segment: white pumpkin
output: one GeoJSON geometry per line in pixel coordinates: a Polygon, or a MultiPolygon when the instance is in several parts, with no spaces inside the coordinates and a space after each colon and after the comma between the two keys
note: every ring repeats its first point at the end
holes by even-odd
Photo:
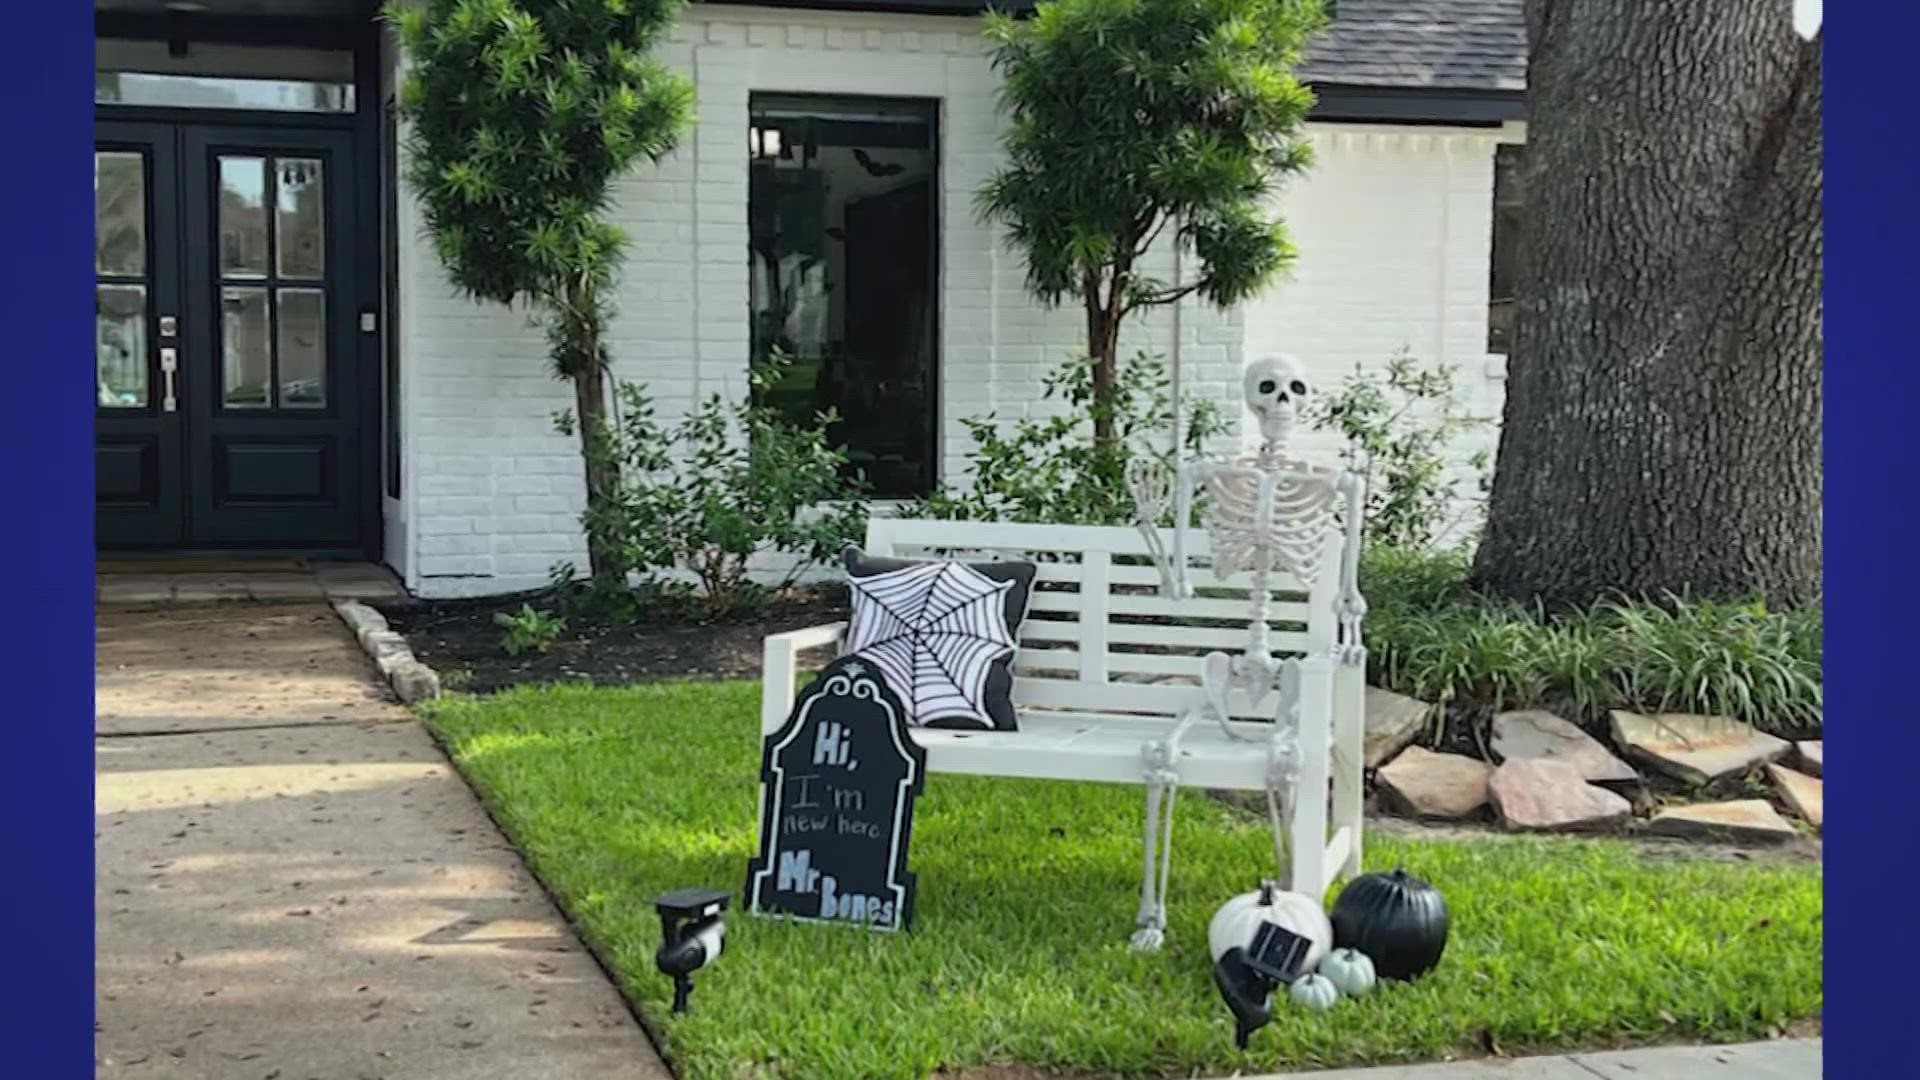
{"type": "Polygon", "coordinates": [[[1217,962],[1229,949],[1248,947],[1262,924],[1273,923],[1309,941],[1310,947],[1303,970],[1314,971],[1331,947],[1333,935],[1330,920],[1318,901],[1303,894],[1281,891],[1268,884],[1260,889],[1232,897],[1216,911],[1208,926],[1208,940],[1211,957],[1217,962]]]}
{"type": "Polygon", "coordinates": [[[1331,951],[1319,965],[1319,973],[1327,978],[1343,995],[1358,996],[1371,990],[1377,981],[1374,966],[1368,957],[1354,948],[1339,948],[1331,951]]]}
{"type": "Polygon", "coordinates": [[[1308,974],[1294,981],[1289,989],[1289,996],[1295,1002],[1315,1011],[1324,1011],[1331,1008],[1340,997],[1340,992],[1327,977],[1317,974],[1308,974]]]}

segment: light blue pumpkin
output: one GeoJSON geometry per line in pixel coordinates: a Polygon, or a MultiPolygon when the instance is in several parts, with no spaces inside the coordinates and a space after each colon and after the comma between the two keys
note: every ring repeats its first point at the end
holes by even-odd
{"type": "Polygon", "coordinates": [[[1289,996],[1294,1002],[1314,1011],[1324,1011],[1332,1008],[1339,998],[1340,992],[1331,980],[1321,974],[1308,974],[1294,981],[1289,990],[1289,996]]]}
{"type": "Polygon", "coordinates": [[[1352,948],[1336,948],[1329,953],[1319,966],[1319,973],[1327,978],[1344,996],[1359,996],[1371,990],[1376,985],[1376,975],[1373,964],[1367,956],[1352,948]]]}

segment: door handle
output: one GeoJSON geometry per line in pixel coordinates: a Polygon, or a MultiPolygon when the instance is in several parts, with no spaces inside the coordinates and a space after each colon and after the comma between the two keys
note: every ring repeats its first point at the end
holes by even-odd
{"type": "Polygon", "coordinates": [[[162,408],[163,412],[171,413],[177,410],[175,379],[177,368],[177,349],[173,347],[163,347],[159,350],[160,364],[164,387],[162,408]]]}

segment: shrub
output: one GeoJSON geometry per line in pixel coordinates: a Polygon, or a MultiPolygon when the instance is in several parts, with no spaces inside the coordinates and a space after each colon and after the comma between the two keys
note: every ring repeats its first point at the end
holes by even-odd
{"type": "Polygon", "coordinates": [[[1669,597],[1660,603],[1612,602],[1552,615],[1473,593],[1466,588],[1467,561],[1459,552],[1432,553],[1374,546],[1362,561],[1362,586],[1371,606],[1366,630],[1371,678],[1376,684],[1436,703],[1471,706],[1476,720],[1501,709],[1570,705],[1588,719],[1609,708],[1728,715],[1776,732],[1805,732],[1822,726],[1821,617],[1817,609],[1777,612],[1757,602],[1730,604],[1669,597]]]}
{"type": "Polygon", "coordinates": [[[1463,481],[1451,463],[1455,439],[1484,423],[1465,414],[1455,386],[1453,368],[1442,366],[1422,367],[1404,350],[1379,371],[1357,367],[1336,390],[1318,398],[1308,409],[1308,419],[1316,429],[1338,431],[1347,441],[1341,456],[1348,467],[1365,475],[1368,485],[1366,533],[1372,542],[1392,548],[1425,547],[1440,539],[1459,541],[1461,532],[1477,528],[1489,475],[1486,452],[1476,452],[1466,463],[1477,476],[1478,497],[1467,520],[1459,520],[1456,510],[1464,500],[1463,481]]]}
{"type": "Polygon", "coordinates": [[[511,657],[530,651],[546,653],[567,629],[566,618],[533,608],[530,604],[523,604],[519,612],[510,614],[505,612],[495,613],[494,622],[507,630],[502,642],[502,649],[511,657]]]}
{"type": "MultiPolygon", "coordinates": [[[[847,454],[829,443],[826,432],[835,417],[822,413],[811,425],[795,425],[772,407],[756,404],[758,393],[777,378],[786,361],[776,357],[751,371],[752,395],[731,404],[715,393],[671,427],[658,421],[654,402],[643,385],[625,382],[618,388],[619,416],[594,449],[618,461],[623,483],[600,517],[590,508],[586,525],[616,538],[632,564],[657,576],[645,591],[658,601],[685,597],[686,586],[659,579],[676,571],[690,572],[698,585],[698,605],[703,615],[718,616],[756,609],[770,596],[790,586],[805,571],[863,532],[866,513],[861,484],[846,476],[847,454]],[[786,558],[782,580],[770,587],[749,577],[752,560],[771,553],[786,558]]],[[[565,431],[571,418],[562,413],[555,421],[565,431]]]]}
{"type": "MultiPolygon", "coordinates": [[[[1066,407],[1064,414],[1044,419],[1021,419],[1006,433],[992,413],[962,421],[974,442],[971,485],[945,488],[901,508],[903,517],[1079,524],[1132,524],[1135,506],[1126,481],[1128,467],[1143,443],[1165,444],[1171,429],[1171,396],[1164,368],[1156,358],[1140,352],[1122,368],[1110,398],[1103,401],[1094,394],[1094,363],[1086,357],[1071,359],[1047,375],[1042,400],[1060,400],[1066,407]],[[1091,431],[1105,417],[1117,437],[1111,442],[1095,441],[1091,431]]],[[[1182,436],[1189,453],[1197,453],[1207,440],[1225,430],[1217,407],[1210,401],[1190,398],[1183,406],[1186,428],[1182,436]]]]}
{"type": "MultiPolygon", "coordinates": [[[[588,505],[604,511],[620,479],[591,447],[605,425],[607,340],[614,313],[614,280],[627,240],[606,214],[616,180],[642,158],[657,162],[670,152],[693,117],[693,83],[648,55],[670,35],[679,0],[431,0],[395,3],[385,8],[408,61],[398,103],[407,124],[406,176],[449,280],[461,293],[507,306],[524,302],[546,327],[553,372],[573,383],[588,505]]],[[[626,571],[613,538],[588,530],[591,572],[604,584],[625,582],[626,571]]]]}

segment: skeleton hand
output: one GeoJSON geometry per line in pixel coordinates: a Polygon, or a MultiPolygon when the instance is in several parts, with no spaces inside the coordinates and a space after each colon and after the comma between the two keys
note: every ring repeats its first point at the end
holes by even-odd
{"type": "Polygon", "coordinates": [[[1179,496],[1179,488],[1184,479],[1180,471],[1150,457],[1136,457],[1128,463],[1126,480],[1135,505],[1136,525],[1144,538],[1148,553],[1161,577],[1160,591],[1163,598],[1182,599],[1190,594],[1177,535],[1184,523],[1175,521],[1176,539],[1175,551],[1168,551],[1161,535],[1160,524],[1171,503],[1178,511],[1184,501],[1179,496]]]}
{"type": "Polygon", "coordinates": [[[1341,594],[1336,611],[1336,627],[1337,641],[1334,651],[1334,658],[1336,662],[1346,666],[1363,666],[1367,657],[1362,635],[1362,626],[1368,607],[1364,597],[1355,590],[1341,594]]]}

